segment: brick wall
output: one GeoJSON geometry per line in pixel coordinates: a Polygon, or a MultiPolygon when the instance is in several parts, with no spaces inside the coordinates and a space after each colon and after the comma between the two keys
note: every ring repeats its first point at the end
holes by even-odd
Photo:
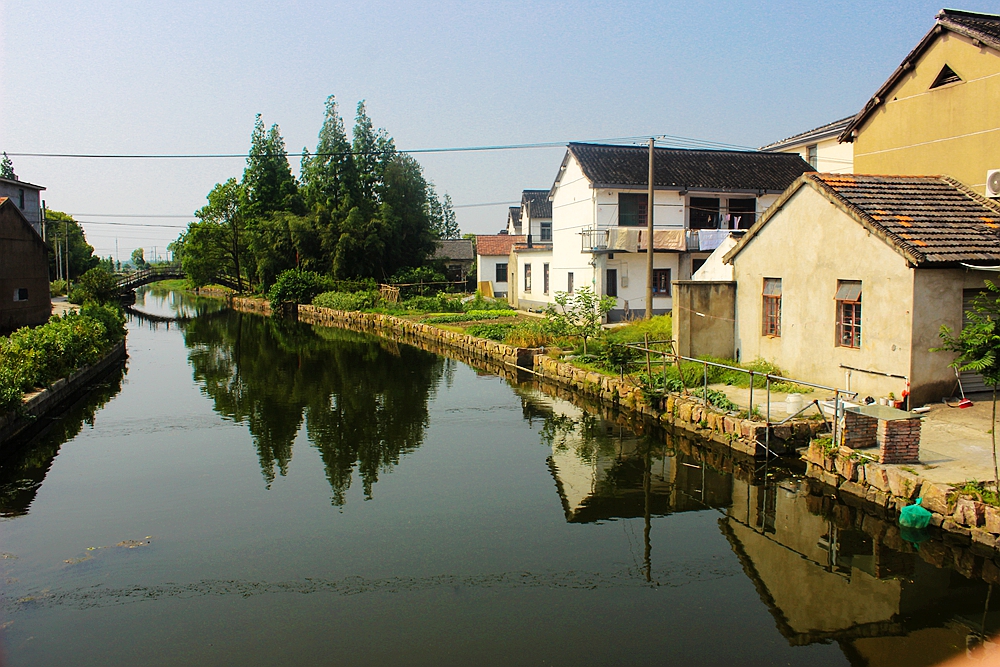
{"type": "Polygon", "coordinates": [[[878,425],[877,440],[880,451],[879,463],[911,463],[919,461],[919,449],[921,425],[921,419],[888,420],[880,421],[878,425]]]}
{"type": "Polygon", "coordinates": [[[878,419],[851,411],[845,411],[842,424],[843,430],[840,444],[855,449],[861,449],[875,446],[877,442],[878,419]]]}

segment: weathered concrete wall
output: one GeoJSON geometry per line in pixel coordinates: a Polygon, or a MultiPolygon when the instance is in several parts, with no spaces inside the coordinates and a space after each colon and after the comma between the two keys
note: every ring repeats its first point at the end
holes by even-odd
{"type": "Polygon", "coordinates": [[[0,331],[10,331],[23,326],[33,326],[46,322],[51,314],[47,249],[39,236],[9,198],[0,205],[0,331]],[[18,300],[18,290],[27,290],[27,300],[18,300]]]}
{"type": "MultiPolygon", "coordinates": [[[[840,365],[902,376],[910,375],[914,269],[909,268],[905,259],[885,242],[873,237],[856,221],[809,186],[803,186],[736,257],[734,263],[737,286],[737,345],[743,362],[759,357],[777,364],[792,378],[846,388],[845,371],[840,365]],[[837,280],[860,280],[862,284],[862,322],[860,349],[837,346],[837,280]],[[762,321],[762,293],[764,278],[781,278],[781,336],[764,335],[762,321]]],[[[903,380],[855,372],[849,389],[873,396],[901,395],[906,386],[903,380]]]]}
{"type": "Polygon", "coordinates": [[[99,361],[94,365],[82,368],[67,378],[60,379],[24,403],[19,410],[15,410],[0,415],[0,445],[21,433],[41,417],[74,395],[83,387],[106,372],[110,368],[124,359],[126,355],[125,341],[122,341],[111,350],[99,361]]]}
{"type": "Polygon", "coordinates": [[[695,357],[706,355],[727,359],[733,358],[735,353],[735,316],[736,282],[696,281],[674,281],[674,305],[673,320],[674,334],[680,356],[695,357]]]}

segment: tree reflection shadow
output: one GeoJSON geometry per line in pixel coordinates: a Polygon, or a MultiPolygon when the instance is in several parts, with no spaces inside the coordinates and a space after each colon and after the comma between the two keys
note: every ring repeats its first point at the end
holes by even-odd
{"type": "Polygon", "coordinates": [[[343,506],[356,466],[367,499],[380,474],[391,470],[404,454],[421,446],[428,421],[427,404],[444,371],[441,357],[407,346],[400,346],[368,335],[227,311],[224,315],[197,319],[183,326],[195,379],[214,402],[215,411],[227,418],[247,425],[257,450],[263,476],[269,488],[278,475],[286,476],[294,442],[303,424],[309,441],[320,453],[333,494],[331,503],[343,506]]]}

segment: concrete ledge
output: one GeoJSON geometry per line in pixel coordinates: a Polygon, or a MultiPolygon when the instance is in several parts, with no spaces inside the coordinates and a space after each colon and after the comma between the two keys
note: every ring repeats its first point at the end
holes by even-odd
{"type": "Polygon", "coordinates": [[[31,425],[74,395],[92,381],[102,375],[111,367],[127,356],[125,339],[117,344],[100,360],[92,366],[83,367],[68,377],[60,379],[22,404],[21,408],[0,415],[0,445],[19,434],[31,425]]]}

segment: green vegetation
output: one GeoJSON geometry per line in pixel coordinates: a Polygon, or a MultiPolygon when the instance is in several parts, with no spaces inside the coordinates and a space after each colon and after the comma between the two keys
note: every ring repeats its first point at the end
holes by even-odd
{"type": "Polygon", "coordinates": [[[604,317],[614,306],[616,302],[613,297],[597,296],[590,287],[581,287],[574,296],[564,292],[556,292],[554,298],[556,305],[547,307],[545,313],[554,334],[581,338],[583,345],[583,354],[587,355],[587,341],[601,333],[601,323],[604,317]]]}
{"type": "Polygon", "coordinates": [[[52,319],[45,324],[34,328],[22,328],[5,338],[0,338],[0,409],[8,410],[19,405],[24,393],[69,375],[80,367],[95,363],[125,336],[125,321],[120,309],[107,305],[86,304],[79,312],[52,319]]]}
{"type": "Polygon", "coordinates": [[[942,346],[931,350],[957,353],[956,357],[950,365],[959,371],[974,371],[983,375],[984,383],[992,388],[992,414],[991,429],[994,472],[994,485],[1000,489],[1000,474],[998,470],[996,432],[997,394],[997,387],[1000,382],[1000,332],[997,328],[997,324],[1000,319],[1000,288],[990,280],[985,280],[986,290],[975,297],[972,309],[966,313],[968,321],[958,335],[954,335],[949,327],[942,325],[939,335],[943,341],[942,346]]]}
{"type": "Polygon", "coordinates": [[[87,302],[92,302],[98,304],[105,304],[110,302],[118,296],[117,281],[114,275],[100,267],[94,267],[81,276],[74,285],[68,299],[71,303],[80,304],[87,302]]]}
{"type": "Polygon", "coordinates": [[[608,344],[640,343],[644,341],[644,335],[648,335],[649,341],[668,341],[672,339],[672,315],[660,315],[647,320],[639,320],[631,322],[627,325],[608,330],[605,339],[608,344]]]}
{"type": "Polygon", "coordinates": [[[963,485],[956,487],[954,494],[955,498],[962,496],[967,496],[996,507],[1000,507],[1000,497],[995,486],[991,483],[968,480],[963,485]]]}
{"type": "Polygon", "coordinates": [[[375,290],[354,292],[344,292],[330,291],[319,294],[312,301],[313,305],[336,310],[351,311],[360,311],[375,308],[381,303],[379,292],[375,290]]]}
{"type": "Polygon", "coordinates": [[[169,247],[197,287],[224,279],[266,294],[286,270],[298,269],[341,279],[372,278],[385,282],[407,269],[425,266],[438,238],[456,238],[460,235],[450,197],[440,198],[415,159],[396,150],[394,141],[384,129],[375,129],[363,102],[359,103],[350,141],[333,95],[326,101],[326,111],[314,155],[307,152],[301,160],[300,179],[292,174],[284,141],[276,124],[267,129],[258,114],[251,137],[251,144],[242,178],[218,183],[208,195],[208,204],[196,213],[198,219],[169,247]]]}
{"type": "Polygon", "coordinates": [[[311,303],[315,297],[324,292],[332,290],[333,281],[328,277],[312,271],[294,269],[283,272],[268,292],[268,300],[274,304],[286,302],[303,303],[311,303]]]}
{"type": "Polygon", "coordinates": [[[517,325],[513,323],[482,323],[480,324],[473,324],[465,329],[466,334],[499,342],[503,342],[514,329],[517,325]]]}
{"type": "Polygon", "coordinates": [[[433,316],[423,319],[423,322],[431,324],[445,324],[497,319],[516,316],[516,312],[512,310],[503,311],[499,310],[471,310],[463,313],[459,313],[433,316]]]}
{"type": "Polygon", "coordinates": [[[97,266],[101,261],[94,253],[94,248],[87,241],[82,227],[69,215],[56,210],[47,209],[45,213],[46,217],[46,239],[49,252],[49,267],[50,277],[56,277],[56,265],[55,249],[59,248],[60,260],[60,265],[64,265],[66,257],[66,239],[69,239],[69,270],[70,278],[73,282],[87,271],[97,266]]]}

